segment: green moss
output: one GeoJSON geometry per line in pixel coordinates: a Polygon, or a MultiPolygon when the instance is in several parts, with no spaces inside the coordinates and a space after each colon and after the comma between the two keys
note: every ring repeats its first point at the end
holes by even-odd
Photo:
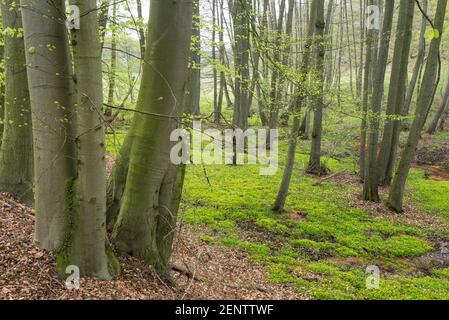
{"type": "Polygon", "coordinates": [[[105,248],[106,256],[107,254],[108,265],[108,269],[109,275],[113,278],[115,278],[120,274],[121,270],[120,262],[119,261],[115,255],[110,245],[106,244],[105,248]]]}
{"type": "MultiPolygon", "coordinates": [[[[415,258],[435,249],[431,243],[435,232],[430,228],[411,226],[381,218],[375,218],[366,211],[352,208],[348,203],[347,194],[359,192],[360,186],[326,180],[316,187],[316,179],[304,176],[303,171],[308,161],[308,147],[298,147],[296,164],[286,205],[287,213],[299,212],[308,213],[297,221],[272,213],[271,208],[277,193],[287,150],[286,140],[280,142],[280,169],[274,176],[259,176],[259,165],[239,166],[205,166],[188,166],[181,208],[184,222],[198,226],[207,226],[200,239],[211,245],[222,245],[248,253],[251,257],[265,266],[270,281],[291,286],[310,297],[320,299],[449,299],[449,270],[436,268],[429,277],[416,272],[415,258]],[[370,265],[377,265],[381,271],[380,289],[367,290],[365,268],[370,265]],[[249,222],[256,227],[249,230],[245,227],[249,222]]],[[[357,153],[358,136],[351,137],[347,134],[360,126],[356,119],[341,119],[341,115],[329,112],[324,130],[324,160],[332,172],[355,172],[358,162],[348,155],[357,153]]],[[[408,185],[407,199],[412,199],[416,205],[427,212],[449,218],[449,204],[447,197],[449,187],[448,183],[426,180],[422,171],[412,170],[408,185]]],[[[355,106],[343,101],[343,106],[348,112],[356,110],[355,106]]],[[[113,152],[112,146],[108,146],[108,151],[113,152]]],[[[203,101],[204,107],[212,107],[203,101]]]]}
{"type": "Polygon", "coordinates": [[[432,269],[431,273],[436,276],[439,277],[444,278],[448,280],[449,280],[449,268],[445,268],[443,269],[432,269]]]}
{"type": "Polygon", "coordinates": [[[441,216],[445,219],[449,221],[449,203],[448,198],[449,182],[441,181],[437,181],[426,179],[423,171],[419,170],[412,170],[406,185],[412,191],[410,196],[420,208],[432,214],[436,214],[441,216]]]}
{"type": "Polygon", "coordinates": [[[66,184],[65,199],[64,218],[65,216],[64,227],[64,238],[62,242],[60,247],[56,251],[56,261],[58,270],[61,275],[65,275],[65,271],[68,265],[70,265],[70,251],[72,239],[73,225],[73,214],[76,209],[76,201],[75,201],[77,186],[77,180],[74,176],[74,178],[68,180],[66,184]]]}

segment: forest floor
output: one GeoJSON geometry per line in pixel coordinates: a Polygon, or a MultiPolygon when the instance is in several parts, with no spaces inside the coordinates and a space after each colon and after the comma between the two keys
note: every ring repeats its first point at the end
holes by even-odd
{"type": "Polygon", "coordinates": [[[19,203],[10,194],[0,194],[0,200],[0,268],[0,299],[122,299],[295,299],[302,299],[306,297],[296,291],[292,286],[269,283],[266,279],[267,274],[263,267],[250,259],[247,253],[219,246],[210,246],[200,239],[200,233],[192,226],[184,226],[176,239],[173,263],[178,271],[173,270],[172,276],[176,286],[166,283],[142,263],[131,257],[120,257],[122,271],[118,279],[109,282],[90,279],[81,279],[79,290],[68,290],[56,269],[54,255],[39,249],[33,245],[33,228],[34,220],[33,211],[19,203]],[[238,280],[233,276],[239,274],[238,280]]]}
{"type": "MultiPolygon", "coordinates": [[[[259,176],[259,166],[189,166],[180,211],[179,231],[175,244],[172,274],[176,287],[165,283],[145,265],[130,257],[119,257],[123,271],[116,281],[106,282],[90,279],[82,279],[78,290],[67,290],[63,281],[57,272],[52,254],[40,250],[32,244],[33,224],[33,211],[17,202],[10,194],[0,194],[0,299],[449,299],[449,179],[445,178],[448,152],[442,151],[449,144],[449,133],[442,133],[432,138],[424,137],[418,153],[416,167],[412,170],[408,181],[405,210],[404,214],[394,214],[386,210],[383,203],[373,204],[360,200],[361,186],[355,172],[357,165],[351,150],[341,148],[343,137],[333,141],[331,136],[323,144],[326,164],[331,170],[330,176],[319,178],[303,174],[308,157],[308,142],[301,143],[285,214],[273,214],[270,209],[282,174],[282,166],[275,176],[259,176]],[[377,266],[380,272],[380,286],[375,289],[367,288],[367,266],[377,266]]],[[[107,169],[111,168],[115,152],[109,141],[107,169]]],[[[285,160],[286,144],[280,143],[280,164],[285,160]]],[[[382,197],[385,201],[388,190],[382,188],[382,197]]]]}

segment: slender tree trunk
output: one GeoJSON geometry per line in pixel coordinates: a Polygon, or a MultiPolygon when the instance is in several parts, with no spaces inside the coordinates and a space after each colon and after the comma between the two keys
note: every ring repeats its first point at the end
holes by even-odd
{"type": "MultiPolygon", "coordinates": [[[[110,58],[111,60],[109,74],[109,83],[108,100],[108,105],[114,105],[114,98],[116,86],[117,59],[117,33],[115,24],[112,28],[111,41],[111,54],[110,58]]],[[[112,17],[115,22],[117,18],[117,2],[113,2],[113,13],[112,17]]],[[[105,112],[105,117],[112,117],[112,109],[108,108],[105,112]]]]}
{"type": "Polygon", "coordinates": [[[379,126],[381,114],[384,89],[384,84],[389,51],[391,34],[393,19],[395,0],[388,0],[386,3],[385,13],[383,21],[379,54],[378,58],[371,104],[371,111],[368,117],[369,129],[370,127],[369,134],[366,164],[364,178],[363,196],[365,200],[377,202],[380,200],[378,189],[377,160],[377,154],[379,134],[379,126]]]}
{"type": "MultiPolygon", "coordinates": [[[[223,98],[225,93],[226,87],[226,77],[225,73],[222,69],[220,72],[220,86],[217,103],[214,110],[214,122],[218,125],[221,121],[221,117],[223,105],[223,98]]],[[[218,48],[219,52],[219,61],[222,66],[226,65],[225,64],[225,56],[224,33],[223,31],[224,27],[223,6],[223,0],[220,0],[220,10],[218,10],[218,2],[217,4],[217,8],[216,12],[220,12],[220,14],[216,16],[219,17],[219,44],[218,48]]]]}
{"type": "MultiPolygon", "coordinates": [[[[193,4],[194,8],[194,12],[191,50],[190,54],[189,73],[186,96],[185,97],[185,103],[184,112],[187,114],[196,115],[200,114],[201,81],[201,57],[200,53],[201,49],[200,15],[199,1],[195,0],[193,4]]],[[[214,96],[214,104],[215,106],[217,97],[214,96]]],[[[214,88],[214,95],[216,92],[216,88],[214,88]]],[[[213,72],[216,72],[215,67],[213,72]]]]}
{"type": "Polygon", "coordinates": [[[447,120],[449,117],[449,99],[446,100],[446,105],[445,110],[442,117],[440,121],[439,128],[440,131],[443,131],[445,128],[445,124],[447,120]]]}
{"type": "Polygon", "coordinates": [[[311,153],[307,170],[308,173],[319,175],[326,174],[327,169],[321,165],[321,148],[322,124],[324,101],[324,85],[325,67],[324,67],[326,47],[324,31],[325,27],[324,12],[324,3],[323,6],[319,5],[317,9],[316,18],[316,22],[315,41],[317,49],[316,73],[318,84],[318,93],[316,99],[316,105],[314,111],[313,125],[311,149],[311,153]]]}
{"type": "Polygon", "coordinates": [[[396,37],[388,97],[386,113],[386,120],[384,128],[383,137],[378,157],[378,176],[380,185],[386,185],[390,184],[391,179],[396,160],[396,151],[398,144],[401,127],[401,119],[396,119],[402,115],[405,98],[411,40],[413,24],[415,1],[401,0],[400,4],[398,25],[396,33],[396,37]]]}
{"type": "Polygon", "coordinates": [[[235,100],[233,120],[233,125],[245,131],[248,127],[249,105],[248,107],[249,95],[249,48],[249,19],[251,4],[250,0],[236,0],[231,11],[234,25],[235,49],[235,67],[237,72],[237,76],[235,80],[234,96],[235,100]]]}
{"type": "Polygon", "coordinates": [[[109,10],[109,5],[108,0],[101,0],[99,4],[100,7],[98,15],[99,23],[100,38],[101,50],[103,51],[104,42],[108,20],[109,10]]]}
{"type": "MultiPolygon", "coordinates": [[[[418,53],[414,67],[411,79],[408,87],[404,105],[404,109],[403,111],[404,115],[408,115],[415,90],[419,74],[424,62],[426,48],[425,44],[426,42],[425,38],[427,26],[427,20],[425,16],[422,17],[421,29],[419,38],[418,53]]],[[[428,0],[423,0],[422,3],[423,9],[427,14],[428,8],[428,0]]],[[[409,121],[405,121],[403,124],[404,128],[408,128],[409,121]]]]}
{"type": "Polygon", "coordinates": [[[310,68],[310,61],[311,49],[313,42],[313,37],[315,32],[316,22],[316,12],[320,12],[322,11],[321,7],[324,7],[324,0],[312,0],[310,11],[311,11],[307,35],[307,39],[304,48],[301,67],[301,79],[297,86],[296,98],[293,110],[294,114],[293,123],[289,140],[289,145],[287,157],[283,175],[278,194],[273,207],[273,210],[280,213],[283,212],[288,193],[294,166],[297,143],[300,131],[300,120],[297,114],[301,111],[305,99],[307,95],[303,88],[305,82],[307,81],[310,68]]]}
{"type": "Polygon", "coordinates": [[[179,118],[183,113],[183,99],[185,87],[192,26],[192,2],[187,0],[172,2],[151,0],[150,20],[146,54],[146,60],[153,64],[145,64],[142,78],[137,110],[160,114],[162,116],[154,117],[138,113],[135,114],[135,137],[132,143],[126,184],[119,216],[111,237],[119,250],[136,256],[155,268],[160,273],[169,277],[168,266],[176,223],[176,217],[181,195],[183,176],[181,167],[173,165],[170,160],[170,151],[173,144],[170,140],[170,135],[179,125],[179,118]]]}
{"type": "Polygon", "coordinates": [[[427,133],[431,134],[435,134],[437,130],[438,126],[438,125],[444,114],[447,107],[447,102],[449,99],[449,77],[448,80],[444,93],[443,100],[442,100],[440,105],[435,114],[431,123],[428,128],[427,133]]]}
{"type": "MultiPolygon", "coordinates": [[[[365,178],[366,158],[366,148],[367,136],[368,122],[367,118],[369,105],[372,91],[372,73],[374,69],[373,65],[377,59],[373,56],[377,55],[376,44],[377,35],[379,31],[374,29],[366,30],[366,53],[364,69],[363,94],[362,111],[361,136],[360,137],[360,164],[359,162],[360,169],[359,169],[362,182],[365,178]]],[[[376,1],[372,0],[368,0],[370,5],[374,5],[376,1]]],[[[364,25],[363,28],[367,28],[364,25]]]]}
{"type": "Polygon", "coordinates": [[[58,252],[60,260],[64,261],[67,265],[77,265],[80,269],[81,275],[90,276],[102,279],[110,279],[115,276],[119,268],[118,262],[114,257],[111,250],[107,248],[107,243],[105,221],[106,201],[105,166],[105,140],[104,123],[102,115],[103,96],[101,50],[98,29],[98,22],[95,11],[96,5],[96,0],[71,0],[70,3],[79,7],[81,13],[80,30],[72,30],[72,40],[75,70],[77,101],[77,137],[76,141],[77,149],[78,175],[72,186],[72,199],[68,199],[73,203],[70,221],[65,241],[65,246],[58,252]]]}
{"type": "Polygon", "coordinates": [[[3,137],[0,152],[0,192],[12,192],[21,200],[30,205],[33,204],[34,198],[32,187],[33,187],[33,153],[31,111],[26,68],[24,41],[21,34],[22,24],[22,19],[20,10],[13,0],[6,0],[2,5],[2,14],[3,30],[9,30],[4,36],[5,72],[5,83],[4,126],[3,137]]]}
{"type": "Polygon", "coordinates": [[[137,10],[139,22],[139,39],[141,54],[141,58],[144,59],[145,57],[145,51],[146,41],[145,30],[143,26],[144,23],[142,9],[142,5],[141,0],[136,0],[137,6],[137,10]]]}
{"type": "Polygon", "coordinates": [[[439,54],[447,5],[447,0],[438,0],[436,15],[434,21],[435,29],[438,30],[440,36],[433,38],[431,42],[425,71],[423,75],[422,86],[418,99],[415,116],[406,145],[405,145],[398,168],[393,181],[388,200],[388,207],[397,212],[402,212],[403,200],[406,182],[410,168],[414,158],[419,139],[435,94],[435,85],[439,63],[439,54]]]}

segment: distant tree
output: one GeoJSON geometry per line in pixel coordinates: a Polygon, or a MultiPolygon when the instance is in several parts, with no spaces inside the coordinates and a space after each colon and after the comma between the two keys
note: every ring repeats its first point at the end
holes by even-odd
{"type": "Polygon", "coordinates": [[[325,58],[326,46],[324,30],[325,30],[324,7],[319,5],[317,9],[315,40],[317,50],[316,69],[316,80],[318,83],[318,91],[316,95],[316,101],[314,110],[313,125],[312,137],[311,152],[307,172],[313,174],[319,175],[326,174],[327,169],[321,163],[321,149],[322,125],[324,102],[324,88],[325,66],[325,58]]]}
{"type": "Polygon", "coordinates": [[[194,11],[193,23],[192,40],[191,50],[190,54],[189,73],[188,77],[187,90],[185,100],[185,105],[184,112],[187,114],[196,115],[200,114],[201,83],[201,49],[200,10],[199,1],[195,0],[193,3],[194,11]]]}

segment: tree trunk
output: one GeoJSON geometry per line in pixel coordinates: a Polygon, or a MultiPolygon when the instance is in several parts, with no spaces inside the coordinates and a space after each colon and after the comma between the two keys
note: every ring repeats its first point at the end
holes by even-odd
{"type": "Polygon", "coordinates": [[[293,120],[293,124],[289,139],[289,147],[285,166],[283,176],[275,203],[274,202],[273,210],[279,213],[283,212],[288,193],[294,166],[297,143],[300,131],[300,120],[297,114],[301,111],[304,101],[308,94],[303,87],[305,82],[307,81],[310,68],[310,61],[311,49],[313,42],[313,37],[315,32],[316,20],[316,12],[322,11],[321,7],[324,7],[324,0],[312,0],[312,4],[310,10],[311,11],[307,35],[307,39],[304,48],[301,67],[301,79],[297,85],[296,99],[294,105],[293,111],[295,114],[293,120]]]}
{"type": "Polygon", "coordinates": [[[145,64],[142,79],[137,109],[161,115],[157,117],[135,113],[135,136],[131,148],[126,185],[119,215],[112,234],[112,238],[118,249],[141,259],[165,276],[169,277],[168,265],[183,182],[182,168],[170,163],[170,150],[174,143],[170,141],[170,135],[179,125],[179,119],[183,113],[183,99],[185,87],[192,27],[192,2],[187,0],[172,2],[151,0],[150,21],[145,61],[151,61],[153,64],[145,64]]]}
{"type": "Polygon", "coordinates": [[[396,119],[402,115],[405,98],[408,67],[410,49],[412,33],[415,1],[401,0],[398,24],[396,34],[396,39],[393,58],[386,113],[386,119],[380,151],[378,155],[378,177],[380,185],[386,185],[390,184],[393,170],[396,160],[396,151],[399,139],[399,135],[401,130],[401,119],[396,119]]]}
{"type": "Polygon", "coordinates": [[[440,131],[443,131],[445,128],[445,124],[447,120],[449,117],[449,97],[446,101],[446,105],[445,110],[442,117],[440,121],[439,128],[440,131]]]}
{"type": "Polygon", "coordinates": [[[435,85],[439,63],[439,54],[447,5],[447,0],[438,0],[436,15],[434,22],[435,28],[439,32],[439,36],[432,39],[430,46],[429,53],[425,70],[423,77],[420,93],[418,97],[415,118],[412,125],[408,139],[402,154],[398,169],[395,175],[390,192],[387,207],[397,212],[402,212],[402,205],[405,187],[406,182],[411,165],[413,161],[422,130],[435,94],[435,85]]]}
{"type": "Polygon", "coordinates": [[[383,23],[379,53],[375,75],[375,80],[373,86],[373,94],[371,104],[371,111],[368,117],[369,129],[370,127],[369,134],[366,164],[364,178],[364,183],[363,194],[364,200],[378,202],[380,199],[378,189],[377,160],[377,154],[379,134],[379,126],[381,114],[384,89],[384,84],[389,51],[395,0],[390,0],[386,2],[385,14],[383,19],[383,23]]]}
{"type": "MultiPolygon", "coordinates": [[[[403,114],[408,115],[415,90],[419,75],[423,65],[425,56],[426,47],[425,45],[426,41],[425,41],[427,25],[427,20],[425,16],[422,17],[421,29],[419,38],[418,53],[416,61],[414,67],[411,79],[408,87],[404,105],[403,114]]],[[[424,12],[428,12],[428,0],[423,0],[422,4],[424,12]]],[[[408,121],[403,122],[403,127],[408,129],[408,121]]]]}
{"type": "Polygon", "coordinates": [[[33,154],[31,110],[26,69],[24,41],[21,34],[22,24],[21,12],[13,0],[6,0],[2,5],[2,12],[3,30],[10,30],[4,34],[5,74],[5,84],[4,125],[3,137],[0,152],[0,192],[11,192],[28,205],[32,205],[34,200],[33,190],[33,154]]]}
{"type": "Polygon", "coordinates": [[[35,241],[41,248],[49,250],[57,250],[63,245],[66,235],[65,224],[67,220],[66,215],[70,205],[66,200],[72,189],[71,184],[76,177],[76,160],[74,139],[74,99],[70,55],[66,28],[62,27],[64,23],[60,14],[65,11],[65,3],[61,0],[54,0],[51,4],[47,1],[21,0],[22,9],[28,78],[32,115],[34,146],[35,190],[35,241]],[[48,18],[42,17],[42,12],[46,13],[48,18]]]}
{"type": "Polygon", "coordinates": [[[142,5],[141,0],[136,0],[137,6],[137,10],[139,22],[139,28],[138,26],[139,32],[139,41],[140,45],[141,57],[143,60],[145,57],[145,50],[146,42],[145,31],[143,25],[144,23],[142,11],[142,5]]]}
{"type": "Polygon", "coordinates": [[[234,96],[235,98],[233,120],[233,125],[237,128],[241,128],[244,132],[248,127],[249,105],[248,106],[249,97],[249,48],[249,18],[251,6],[251,2],[248,0],[235,0],[231,10],[234,28],[235,48],[235,55],[234,59],[237,76],[235,80],[234,96]]]}
{"type": "MultiPolygon", "coordinates": [[[[110,64],[109,77],[108,101],[108,105],[114,105],[114,99],[116,83],[117,55],[117,36],[116,25],[114,25],[111,30],[112,30],[111,39],[111,54],[110,58],[111,60],[110,64]]],[[[117,2],[113,2],[113,13],[112,17],[115,22],[117,18],[117,2]]],[[[112,109],[107,108],[105,112],[105,117],[112,118],[112,109]]]]}
{"type": "Polygon", "coordinates": [[[72,181],[71,198],[66,199],[73,206],[68,208],[70,217],[67,223],[66,237],[64,245],[58,252],[59,264],[64,272],[67,265],[75,265],[79,267],[81,275],[105,279],[110,279],[115,276],[119,269],[118,264],[107,244],[105,221],[106,201],[105,168],[105,142],[104,123],[101,110],[103,102],[102,69],[100,39],[98,31],[98,22],[95,12],[96,0],[71,0],[69,4],[78,6],[81,13],[80,30],[72,30],[72,39],[75,73],[75,85],[77,97],[76,109],[77,115],[77,136],[76,141],[77,151],[78,173],[77,178],[72,181]]]}
{"type": "Polygon", "coordinates": [[[199,115],[200,113],[201,80],[201,57],[200,53],[201,47],[200,16],[200,12],[199,1],[195,0],[193,4],[194,8],[193,26],[192,37],[192,43],[191,47],[192,49],[190,53],[189,74],[188,82],[185,99],[185,103],[184,112],[191,115],[199,115]]]}
{"type": "Polygon", "coordinates": [[[427,133],[431,134],[435,134],[437,130],[438,126],[438,125],[444,114],[447,107],[447,102],[449,99],[449,77],[448,80],[444,93],[443,100],[442,100],[440,105],[436,112],[432,121],[428,128],[427,133]]]}
{"type": "MultiPolygon", "coordinates": [[[[375,42],[377,37],[376,34],[379,32],[374,29],[366,30],[366,53],[364,69],[363,86],[362,116],[361,130],[360,141],[360,153],[359,168],[361,180],[364,181],[365,177],[366,159],[366,146],[367,136],[368,122],[367,117],[369,104],[371,100],[372,88],[372,79],[373,65],[377,57],[373,57],[378,54],[377,53],[375,42]]],[[[369,5],[374,5],[375,1],[373,0],[369,0],[369,5]]],[[[363,26],[364,30],[367,26],[363,26]]]]}
{"type": "Polygon", "coordinates": [[[318,93],[316,97],[316,105],[314,111],[313,125],[311,149],[311,153],[307,170],[308,173],[319,175],[326,174],[326,168],[321,165],[321,146],[322,124],[324,101],[324,80],[325,72],[324,63],[326,48],[324,32],[325,25],[324,14],[324,3],[323,6],[319,5],[317,9],[316,18],[316,22],[315,41],[317,49],[316,74],[318,83],[318,93]]]}

